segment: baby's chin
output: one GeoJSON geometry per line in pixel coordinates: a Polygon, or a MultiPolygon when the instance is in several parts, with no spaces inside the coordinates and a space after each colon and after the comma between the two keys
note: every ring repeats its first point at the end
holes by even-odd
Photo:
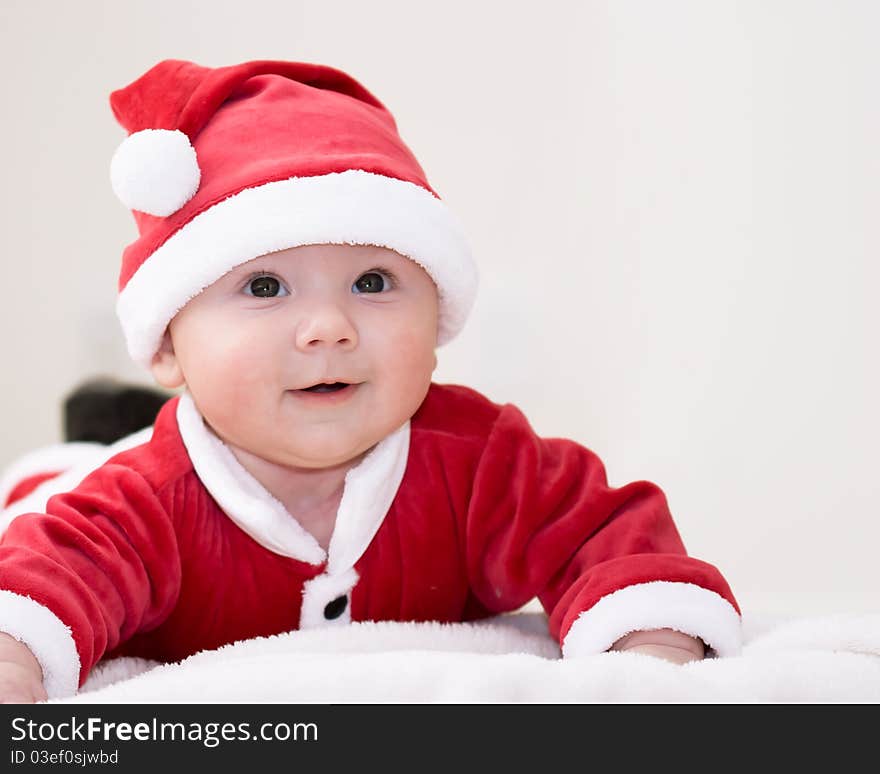
{"type": "Polygon", "coordinates": [[[295,446],[277,445],[277,438],[271,439],[260,438],[248,433],[224,432],[224,427],[208,424],[210,428],[231,451],[246,468],[251,464],[267,464],[291,470],[308,471],[324,470],[336,467],[352,466],[360,461],[382,439],[361,438],[341,439],[338,432],[325,434],[326,437],[313,439],[301,438],[295,446]]]}
{"type": "Polygon", "coordinates": [[[365,446],[361,444],[348,446],[336,444],[330,445],[326,448],[317,448],[313,446],[302,450],[287,450],[267,456],[262,455],[258,452],[254,452],[256,456],[264,456],[263,459],[282,467],[299,470],[321,470],[357,464],[374,448],[377,442],[369,443],[365,446]]]}

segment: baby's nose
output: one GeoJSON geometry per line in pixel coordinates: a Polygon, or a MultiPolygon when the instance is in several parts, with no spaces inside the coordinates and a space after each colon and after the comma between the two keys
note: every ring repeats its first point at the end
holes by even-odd
{"type": "Polygon", "coordinates": [[[357,332],[353,323],[345,312],[337,305],[328,303],[312,306],[309,310],[305,310],[296,330],[296,346],[303,351],[315,349],[322,346],[342,347],[348,349],[357,345],[357,332]]]}

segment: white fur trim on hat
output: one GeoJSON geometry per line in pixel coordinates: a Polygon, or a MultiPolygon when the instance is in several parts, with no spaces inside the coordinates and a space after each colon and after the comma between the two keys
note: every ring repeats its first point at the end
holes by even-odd
{"type": "Polygon", "coordinates": [[[742,640],[741,619],[735,608],[718,594],[693,584],[679,582],[655,581],[625,587],[602,598],[591,608],[581,613],[572,625],[562,644],[563,656],[567,658],[601,653],[608,650],[616,641],[630,632],[669,628],[702,640],[716,656],[734,656],[739,654],[742,640]]]}
{"type": "Polygon", "coordinates": [[[301,245],[329,243],[340,244],[368,244],[387,247],[409,257],[424,268],[437,285],[440,303],[438,345],[446,343],[459,332],[472,307],[477,287],[477,271],[459,223],[445,204],[419,185],[358,169],[318,176],[291,178],[245,189],[198,214],[146,259],[119,294],[117,309],[131,357],[147,368],[171,319],[192,298],[235,267],[261,255],[301,245]]]}
{"type": "Polygon", "coordinates": [[[157,216],[165,217],[174,213],[193,197],[199,188],[201,173],[195,151],[187,135],[178,130],[148,129],[130,134],[118,147],[112,159],[110,168],[111,184],[116,195],[128,208],[157,216]]]}

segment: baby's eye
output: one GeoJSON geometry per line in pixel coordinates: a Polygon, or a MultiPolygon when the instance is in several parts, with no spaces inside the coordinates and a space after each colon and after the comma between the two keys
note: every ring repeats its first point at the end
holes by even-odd
{"type": "Polygon", "coordinates": [[[356,281],[353,286],[353,290],[358,293],[380,293],[384,290],[390,290],[393,286],[390,277],[384,273],[376,271],[371,271],[362,275],[356,281]]]}
{"type": "Polygon", "coordinates": [[[286,290],[277,278],[269,275],[260,275],[249,280],[244,291],[248,294],[256,297],[269,298],[287,294],[286,290]]]}

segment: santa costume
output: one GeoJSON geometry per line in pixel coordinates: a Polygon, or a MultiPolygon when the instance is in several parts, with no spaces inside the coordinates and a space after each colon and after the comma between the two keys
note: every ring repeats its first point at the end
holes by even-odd
{"type": "MultiPolygon", "coordinates": [[[[49,697],[73,694],[99,658],[123,654],[172,661],[237,640],[304,628],[370,620],[465,621],[515,610],[537,596],[566,658],[603,652],[631,631],[670,628],[703,640],[713,655],[735,655],[741,645],[739,609],[719,570],[686,554],[661,490],[645,481],[609,488],[602,463],[591,451],[570,440],[539,438],[516,406],[497,404],[467,387],[432,384],[418,412],[350,469],[327,552],[243,467],[204,421],[188,392],[165,403],[153,426],[113,445],[80,447],[80,462],[42,460],[6,476],[0,545],[0,629],[25,643],[38,658],[49,697]]],[[[478,276],[461,229],[402,140],[389,110],[353,78],[338,70],[308,63],[257,61],[218,69],[169,59],[110,97],[115,116],[129,133],[110,165],[113,188],[134,214],[140,236],[123,253],[118,311],[131,357],[148,366],[169,322],[187,301],[233,268],[262,254],[303,244],[375,244],[395,250],[420,264],[437,284],[440,307],[438,344],[447,342],[461,330],[473,301],[478,276]]]]}

